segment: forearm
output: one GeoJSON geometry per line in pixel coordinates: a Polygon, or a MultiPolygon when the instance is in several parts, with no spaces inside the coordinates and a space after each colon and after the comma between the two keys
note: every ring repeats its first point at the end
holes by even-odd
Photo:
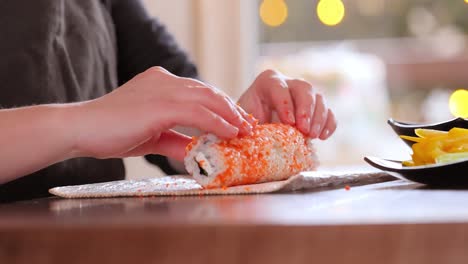
{"type": "Polygon", "coordinates": [[[72,116],[72,109],[77,106],[74,104],[60,105],[45,105],[11,109],[0,110],[0,184],[33,172],[63,160],[74,157],[74,144],[75,140],[72,116]]]}

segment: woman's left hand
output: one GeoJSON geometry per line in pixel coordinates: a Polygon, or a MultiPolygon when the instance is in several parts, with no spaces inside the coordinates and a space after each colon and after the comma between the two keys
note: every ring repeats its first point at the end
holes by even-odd
{"type": "Polygon", "coordinates": [[[240,106],[248,112],[253,114],[262,123],[272,122],[272,118],[273,112],[276,112],[280,121],[287,124],[294,125],[302,132],[312,138],[319,138],[324,140],[330,137],[336,129],[337,125],[335,117],[333,113],[326,105],[323,95],[314,90],[311,84],[303,80],[289,78],[278,72],[273,70],[266,70],[260,74],[249,88],[241,97],[238,102],[240,106]]]}

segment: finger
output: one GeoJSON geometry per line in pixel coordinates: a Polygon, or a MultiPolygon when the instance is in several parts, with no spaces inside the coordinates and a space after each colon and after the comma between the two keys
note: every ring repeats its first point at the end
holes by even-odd
{"type": "Polygon", "coordinates": [[[185,155],[185,147],[191,142],[191,138],[187,136],[172,130],[169,130],[162,133],[157,142],[153,147],[153,153],[163,155],[183,162],[185,155]]]}
{"type": "Polygon", "coordinates": [[[231,98],[227,96],[226,98],[230,101],[231,104],[235,106],[237,111],[239,112],[243,119],[242,121],[242,125],[245,129],[246,126],[248,128],[246,132],[244,129],[243,135],[251,135],[252,131],[257,124],[258,124],[258,120],[251,114],[249,114],[243,109],[239,103],[235,103],[231,98]]]}
{"type": "Polygon", "coordinates": [[[336,119],[332,111],[330,110],[328,110],[327,120],[323,129],[319,137],[322,140],[324,140],[328,138],[333,134],[337,127],[336,119]]]}
{"type": "Polygon", "coordinates": [[[265,97],[270,99],[270,103],[277,113],[279,117],[282,122],[287,124],[294,125],[296,121],[294,114],[294,105],[287,83],[283,80],[279,78],[271,78],[269,84],[263,84],[269,86],[262,92],[267,93],[265,97]]]}
{"type": "Polygon", "coordinates": [[[179,160],[183,160],[185,153],[185,147],[191,142],[191,138],[185,135],[179,133],[172,130],[167,131],[163,132],[159,135],[155,135],[146,141],[127,152],[118,155],[118,157],[124,158],[125,157],[141,156],[149,154],[160,154],[172,158],[179,160]]]}
{"type": "Polygon", "coordinates": [[[255,91],[250,90],[242,95],[237,104],[241,108],[246,112],[248,116],[251,120],[251,124],[254,126],[259,123],[267,123],[271,122],[271,114],[272,110],[267,104],[263,104],[259,96],[255,95],[255,91]]]}
{"type": "Polygon", "coordinates": [[[238,110],[244,118],[245,119],[247,120],[252,127],[255,127],[258,123],[259,122],[258,119],[255,118],[253,114],[249,114],[238,104],[236,104],[238,110]]]}
{"type": "Polygon", "coordinates": [[[149,72],[164,73],[169,75],[176,76],[174,75],[164,68],[160,66],[154,66],[149,68],[145,71],[149,72]]]}
{"type": "MultiPolygon", "coordinates": [[[[247,113],[244,109],[239,103],[235,103],[229,96],[225,96],[225,98],[229,101],[231,105],[233,105],[240,114],[244,120],[242,120],[244,126],[246,125],[245,122],[246,121],[253,127],[258,124],[258,120],[255,118],[253,114],[251,114],[247,113]]],[[[208,84],[208,86],[217,91],[218,89],[208,84]]]]}
{"type": "Polygon", "coordinates": [[[192,89],[188,89],[188,95],[186,91],[182,92],[177,95],[179,101],[190,103],[197,103],[202,105],[223,118],[225,120],[239,129],[241,135],[246,135],[252,133],[252,127],[239,111],[237,105],[233,103],[228,96],[221,92],[220,92],[213,88],[206,86],[202,83],[191,79],[187,79],[187,85],[192,85],[192,89]]]}
{"type": "Polygon", "coordinates": [[[188,104],[173,104],[169,106],[169,109],[176,109],[178,110],[169,111],[163,118],[162,122],[168,129],[178,125],[195,128],[197,128],[203,131],[215,134],[219,137],[228,139],[236,137],[239,133],[239,129],[228,122],[218,115],[202,105],[194,103],[188,104]]]}
{"type": "Polygon", "coordinates": [[[300,80],[289,80],[287,82],[294,102],[295,110],[296,125],[300,131],[307,135],[310,131],[310,127],[312,112],[315,106],[315,97],[312,90],[312,86],[308,83],[304,81],[300,80]]]}
{"type": "Polygon", "coordinates": [[[327,113],[328,113],[323,96],[320,94],[316,94],[315,97],[315,107],[313,113],[313,115],[311,121],[311,126],[310,130],[309,135],[312,138],[317,138],[321,133],[325,124],[327,117],[327,113]]]}

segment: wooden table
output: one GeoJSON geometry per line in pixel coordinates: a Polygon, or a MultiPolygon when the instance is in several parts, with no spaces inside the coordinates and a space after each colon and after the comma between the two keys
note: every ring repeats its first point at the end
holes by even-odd
{"type": "Polygon", "coordinates": [[[345,189],[326,190],[266,195],[132,198],[71,200],[54,198],[36,200],[0,205],[0,263],[90,263],[93,259],[103,263],[355,263],[468,263],[468,190],[443,190],[429,189],[422,185],[400,181],[395,181],[345,189]]]}

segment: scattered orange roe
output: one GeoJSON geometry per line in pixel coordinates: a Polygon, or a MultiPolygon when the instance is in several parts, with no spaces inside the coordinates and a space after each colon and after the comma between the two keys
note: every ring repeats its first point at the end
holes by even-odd
{"type": "Polygon", "coordinates": [[[348,185],[346,185],[345,188],[346,191],[349,191],[350,190],[350,186],[348,185]]]}

